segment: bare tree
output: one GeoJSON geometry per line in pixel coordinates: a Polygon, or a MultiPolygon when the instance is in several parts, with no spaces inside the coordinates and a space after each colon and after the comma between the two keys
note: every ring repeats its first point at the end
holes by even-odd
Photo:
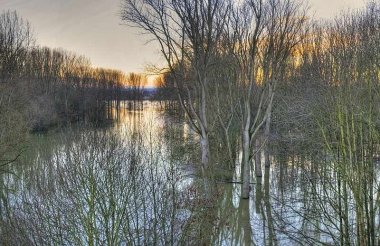
{"type": "Polygon", "coordinates": [[[33,41],[29,23],[18,16],[16,12],[7,11],[0,14],[0,116],[0,173],[5,170],[7,165],[15,161],[20,154],[20,143],[23,141],[27,127],[25,122],[23,101],[25,89],[19,82],[14,79],[19,78],[22,73],[25,56],[33,41]]]}
{"type": "MultiPolygon", "coordinates": [[[[305,12],[302,8],[302,4],[287,0],[256,0],[252,1],[247,1],[237,4],[232,18],[231,27],[234,31],[232,37],[232,43],[233,51],[239,65],[239,85],[241,89],[242,141],[242,149],[243,153],[242,164],[243,185],[242,188],[242,198],[249,198],[249,185],[251,173],[250,163],[252,158],[253,149],[257,135],[265,124],[266,135],[269,135],[271,115],[276,86],[280,78],[284,78],[287,63],[292,51],[296,45],[303,37],[302,32],[306,23],[305,12]]],[[[256,173],[261,177],[261,171],[256,173]]]]}
{"type": "Polygon", "coordinates": [[[202,154],[201,161],[203,170],[209,167],[210,150],[209,143],[209,113],[208,104],[210,80],[210,72],[217,61],[214,56],[218,51],[218,46],[226,21],[226,17],[229,12],[229,5],[228,1],[216,0],[189,0],[179,1],[171,0],[157,1],[151,0],[147,1],[131,0],[124,0],[121,15],[122,20],[131,25],[139,28],[150,35],[157,41],[160,46],[161,52],[165,59],[169,70],[173,75],[179,98],[181,104],[188,117],[191,127],[200,137],[200,142],[202,154]]]}
{"type": "Polygon", "coordinates": [[[259,0],[253,1],[246,1],[240,4],[236,4],[232,15],[230,29],[234,30],[231,36],[231,45],[232,51],[236,58],[239,68],[238,78],[241,91],[241,105],[240,109],[241,113],[242,133],[242,176],[243,180],[242,191],[242,198],[249,198],[250,169],[251,151],[252,140],[257,133],[258,129],[263,125],[264,122],[261,110],[265,109],[264,102],[265,88],[259,88],[257,78],[259,63],[259,43],[262,38],[266,17],[265,12],[266,10],[264,1],[259,0]],[[253,120],[252,117],[253,113],[252,100],[260,97],[258,109],[253,120]]]}
{"type": "Polygon", "coordinates": [[[285,83],[289,73],[288,70],[293,69],[291,60],[296,58],[298,46],[307,37],[309,25],[307,18],[307,8],[301,1],[279,0],[271,0],[269,3],[269,9],[268,13],[269,17],[269,22],[266,28],[266,32],[267,36],[264,41],[263,66],[263,82],[268,84],[269,88],[269,97],[272,98],[269,102],[267,115],[265,125],[264,134],[266,139],[265,150],[265,165],[267,168],[270,164],[269,158],[268,141],[270,135],[270,126],[272,117],[273,99],[278,83],[285,83]]]}
{"type": "Polygon", "coordinates": [[[8,11],[0,14],[0,80],[10,79],[16,76],[19,76],[22,68],[25,57],[29,48],[33,43],[33,39],[30,26],[28,22],[19,17],[17,13],[8,11]]]}

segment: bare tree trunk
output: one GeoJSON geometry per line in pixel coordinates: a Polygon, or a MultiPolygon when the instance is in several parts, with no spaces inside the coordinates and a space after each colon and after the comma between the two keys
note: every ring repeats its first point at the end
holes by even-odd
{"type": "Polygon", "coordinates": [[[202,134],[200,142],[201,146],[201,160],[202,168],[206,171],[208,169],[209,163],[209,140],[207,135],[203,136],[205,135],[202,134]]]}
{"type": "Polygon", "coordinates": [[[256,177],[262,177],[262,173],[261,158],[261,152],[260,139],[261,138],[257,137],[255,143],[254,153],[255,155],[255,171],[256,177]]]}
{"type": "MultiPolygon", "coordinates": [[[[268,113],[265,126],[265,131],[264,133],[266,141],[264,149],[265,161],[265,167],[270,167],[270,160],[269,147],[270,129],[271,120],[272,108],[273,101],[271,100],[268,106],[268,113]]],[[[273,95],[273,90],[271,85],[269,88],[269,96],[272,97],[273,95]]]]}
{"type": "Polygon", "coordinates": [[[203,80],[202,88],[201,93],[200,117],[201,139],[201,162],[204,169],[207,170],[209,167],[209,153],[210,151],[209,146],[208,129],[208,125],[206,113],[206,107],[207,103],[206,98],[206,90],[205,88],[206,80],[203,80]]]}
{"type": "Polygon", "coordinates": [[[249,132],[250,120],[250,106],[246,104],[247,110],[248,112],[246,122],[243,131],[243,137],[242,142],[243,140],[242,147],[242,156],[243,154],[242,163],[242,177],[243,181],[242,190],[242,198],[244,199],[248,199],[249,197],[249,193],[250,189],[249,185],[250,185],[250,155],[250,136],[249,132]]]}
{"type": "Polygon", "coordinates": [[[228,129],[226,128],[225,127],[224,131],[226,139],[226,144],[228,151],[229,160],[230,160],[229,168],[233,169],[235,166],[235,158],[233,156],[233,152],[232,150],[230,138],[228,129]]]}

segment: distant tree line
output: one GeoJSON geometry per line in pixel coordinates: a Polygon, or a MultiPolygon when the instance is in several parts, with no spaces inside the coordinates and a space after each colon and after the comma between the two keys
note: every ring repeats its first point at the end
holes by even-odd
{"type": "MultiPolygon", "coordinates": [[[[53,125],[82,120],[99,123],[105,120],[109,115],[106,111],[112,104],[119,108],[119,101],[128,99],[137,100],[142,99],[142,89],[146,82],[146,76],[134,73],[126,74],[117,70],[92,67],[89,59],[68,51],[37,46],[31,31],[30,24],[14,12],[7,11],[0,14],[0,70],[1,98],[12,97],[17,98],[21,105],[17,108],[18,111],[22,110],[29,129],[34,130],[43,130],[53,125]]],[[[14,104],[5,106],[15,108],[14,104]]]]}

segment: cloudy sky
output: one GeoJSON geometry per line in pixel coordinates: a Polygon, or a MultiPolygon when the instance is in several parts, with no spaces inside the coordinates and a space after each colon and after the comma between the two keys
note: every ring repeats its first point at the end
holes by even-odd
{"type": "MultiPolygon", "coordinates": [[[[23,18],[28,20],[32,25],[34,33],[38,44],[54,48],[62,48],[90,58],[94,66],[119,69],[126,72],[143,72],[146,66],[152,64],[160,65],[161,59],[157,47],[152,43],[146,43],[147,36],[141,35],[138,30],[122,25],[119,17],[119,13],[122,0],[0,0],[0,12],[7,10],[16,10],[23,18]]],[[[365,5],[364,0],[309,0],[311,11],[316,18],[323,18],[327,19],[332,18],[336,14],[349,8],[357,8],[365,5]]]]}

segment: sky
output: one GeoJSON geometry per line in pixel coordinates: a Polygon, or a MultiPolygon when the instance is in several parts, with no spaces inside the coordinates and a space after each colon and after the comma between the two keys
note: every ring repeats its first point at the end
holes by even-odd
{"type": "MultiPolygon", "coordinates": [[[[146,43],[149,37],[140,33],[137,29],[123,25],[119,15],[122,0],[0,0],[0,12],[8,10],[16,10],[19,15],[31,23],[36,40],[39,45],[54,48],[63,48],[66,50],[75,52],[79,55],[83,55],[91,60],[93,66],[100,67],[117,69],[126,72],[143,72],[147,66],[154,65],[161,66],[163,62],[157,45],[152,42],[146,43]]],[[[349,8],[358,8],[365,5],[364,0],[309,0],[310,10],[314,17],[328,19],[332,18],[337,14],[349,8]]]]}

